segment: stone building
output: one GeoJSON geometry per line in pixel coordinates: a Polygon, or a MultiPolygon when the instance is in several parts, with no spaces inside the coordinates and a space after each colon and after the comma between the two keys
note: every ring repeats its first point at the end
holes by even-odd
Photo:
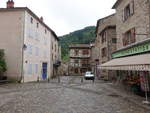
{"type": "Polygon", "coordinates": [[[70,45],[69,48],[69,56],[70,58],[68,67],[69,75],[82,75],[87,71],[92,71],[92,65],[90,64],[91,60],[91,48],[92,48],[90,44],[73,44],[75,45],[70,45]]]}
{"type": "Polygon", "coordinates": [[[122,83],[124,83],[134,89],[134,93],[135,91],[137,95],[139,92],[150,91],[148,85],[150,85],[147,81],[150,81],[150,62],[149,58],[150,54],[149,55],[150,49],[150,1],[148,0],[116,0],[118,1],[114,4],[113,9],[116,9],[116,22],[117,42],[117,49],[116,51],[112,53],[112,60],[101,65],[100,68],[103,69],[111,70],[115,70],[117,71],[117,75],[122,83]]]}
{"type": "MultiPolygon", "coordinates": [[[[99,53],[99,64],[102,64],[112,59],[111,55],[116,49],[117,40],[116,39],[116,18],[115,14],[113,14],[111,15],[106,17],[98,20],[97,22],[96,33],[96,41],[95,46],[100,49],[97,50],[100,50],[96,53],[99,53]]],[[[110,71],[104,70],[100,70],[99,76],[102,78],[107,79],[113,78],[112,77],[112,72],[110,71]]]]}
{"type": "Polygon", "coordinates": [[[59,69],[60,70],[59,68],[61,64],[61,46],[59,44],[59,39],[57,38],[54,37],[56,36],[52,36],[51,39],[51,62],[52,60],[51,65],[52,67],[51,68],[52,72],[51,70],[51,75],[54,77],[56,77],[59,73],[60,75],[59,71],[60,73],[59,69]]]}
{"type": "Polygon", "coordinates": [[[150,5],[149,0],[116,0],[118,1],[114,4],[113,9],[116,9],[116,19],[117,19],[116,23],[117,27],[116,26],[117,38],[117,42],[118,40],[117,47],[118,49],[122,48],[128,45],[131,45],[132,43],[139,42],[150,37],[150,5]]]}
{"type": "Polygon", "coordinates": [[[53,59],[51,58],[52,50],[52,44],[55,44],[57,50],[55,52],[55,56],[56,56],[55,60],[58,59],[58,38],[54,31],[45,24],[42,17],[40,18],[29,9],[26,7],[14,7],[14,3],[13,0],[8,0],[7,4],[7,8],[0,8],[0,49],[4,50],[8,69],[6,75],[8,79],[20,82],[24,82],[40,80],[44,80],[50,78],[52,75],[53,59]]]}

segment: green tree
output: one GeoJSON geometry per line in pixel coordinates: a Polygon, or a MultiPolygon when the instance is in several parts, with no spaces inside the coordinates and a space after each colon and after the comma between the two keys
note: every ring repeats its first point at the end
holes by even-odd
{"type": "Polygon", "coordinates": [[[62,50],[62,58],[63,60],[67,60],[69,58],[68,55],[69,49],[69,45],[74,44],[87,44],[94,40],[95,40],[95,31],[96,27],[94,26],[90,26],[88,27],[83,28],[85,29],[78,30],[66,35],[59,37],[60,39],[60,43],[62,48],[61,52],[62,50]]]}
{"type": "Polygon", "coordinates": [[[7,67],[4,57],[4,51],[2,50],[0,50],[0,73],[2,73],[6,71],[7,71],[7,67]]]}

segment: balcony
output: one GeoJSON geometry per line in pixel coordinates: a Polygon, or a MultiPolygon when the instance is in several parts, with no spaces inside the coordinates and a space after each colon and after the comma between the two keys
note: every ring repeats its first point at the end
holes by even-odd
{"type": "Polygon", "coordinates": [[[92,56],[90,54],[86,55],[80,54],[76,55],[74,54],[70,54],[70,57],[75,58],[90,58],[92,56]]]}
{"type": "Polygon", "coordinates": [[[82,64],[82,67],[90,67],[92,65],[88,64],[82,64]]]}

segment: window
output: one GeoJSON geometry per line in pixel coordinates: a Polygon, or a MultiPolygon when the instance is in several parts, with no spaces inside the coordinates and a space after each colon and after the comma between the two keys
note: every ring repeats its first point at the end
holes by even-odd
{"type": "Polygon", "coordinates": [[[112,43],[117,43],[117,39],[116,38],[112,38],[112,43]]]}
{"type": "Polygon", "coordinates": [[[79,74],[79,72],[78,68],[75,68],[74,72],[77,74],[78,72],[79,74]]]}
{"type": "Polygon", "coordinates": [[[34,39],[38,41],[39,39],[39,33],[37,32],[35,32],[35,36],[34,39]]]}
{"type": "Polygon", "coordinates": [[[82,60],[83,65],[84,64],[88,64],[89,60],[82,60]]]}
{"type": "Polygon", "coordinates": [[[76,57],[79,53],[79,50],[74,50],[76,57]]]}
{"type": "Polygon", "coordinates": [[[28,28],[28,34],[29,38],[32,38],[33,40],[35,32],[34,33],[31,27],[29,30],[28,28]]]}
{"type": "Polygon", "coordinates": [[[45,28],[45,34],[47,34],[47,30],[45,28]]]}
{"type": "Polygon", "coordinates": [[[35,74],[38,74],[38,64],[35,64],[35,74]]]}
{"type": "Polygon", "coordinates": [[[32,54],[32,45],[28,45],[28,53],[31,54],[32,54]]]}
{"type": "Polygon", "coordinates": [[[30,21],[32,24],[33,22],[33,18],[31,16],[30,21]]]}
{"type": "Polygon", "coordinates": [[[79,62],[79,60],[74,60],[74,61],[77,65],[79,62]]]}
{"type": "Polygon", "coordinates": [[[131,29],[125,33],[123,35],[123,46],[125,46],[136,42],[135,29],[136,28],[133,28],[131,29]]]}
{"type": "Polygon", "coordinates": [[[44,51],[44,57],[47,57],[47,51],[44,51]]]}
{"type": "Polygon", "coordinates": [[[56,49],[56,43],[55,46],[55,53],[56,51],[57,47],[56,49]]]}
{"type": "Polygon", "coordinates": [[[44,44],[47,45],[47,40],[45,36],[44,39],[44,44]]]}
{"type": "Polygon", "coordinates": [[[101,34],[101,41],[102,43],[106,42],[106,31],[103,31],[101,34]]]}
{"type": "Polygon", "coordinates": [[[53,49],[53,41],[52,43],[52,51],[53,49]]]}
{"type": "Polygon", "coordinates": [[[32,64],[28,64],[28,74],[32,74],[32,64]]]}
{"type": "Polygon", "coordinates": [[[37,23],[37,28],[39,28],[39,23],[37,23]]]}
{"type": "Polygon", "coordinates": [[[83,56],[84,55],[88,55],[89,54],[89,50],[87,49],[86,49],[82,51],[83,56]]]}
{"type": "Polygon", "coordinates": [[[102,48],[102,54],[101,52],[102,56],[102,57],[106,57],[107,53],[106,52],[106,47],[104,48],[102,48]]]}
{"type": "Polygon", "coordinates": [[[122,16],[123,20],[124,21],[128,19],[128,18],[134,14],[134,1],[131,1],[133,2],[129,2],[131,3],[129,4],[124,8],[123,13],[123,18],[122,16]]]}
{"type": "Polygon", "coordinates": [[[38,56],[39,56],[39,48],[37,47],[35,47],[35,55],[38,56]]]}
{"type": "Polygon", "coordinates": [[[82,61],[82,65],[83,67],[87,67],[89,64],[89,60],[85,59],[83,60],[82,61]]]}

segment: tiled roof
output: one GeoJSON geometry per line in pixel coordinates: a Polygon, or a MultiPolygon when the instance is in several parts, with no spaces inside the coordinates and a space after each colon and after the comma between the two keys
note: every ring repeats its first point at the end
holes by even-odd
{"type": "Polygon", "coordinates": [[[119,5],[122,0],[117,0],[115,4],[113,5],[112,9],[114,9],[119,5]]]}

